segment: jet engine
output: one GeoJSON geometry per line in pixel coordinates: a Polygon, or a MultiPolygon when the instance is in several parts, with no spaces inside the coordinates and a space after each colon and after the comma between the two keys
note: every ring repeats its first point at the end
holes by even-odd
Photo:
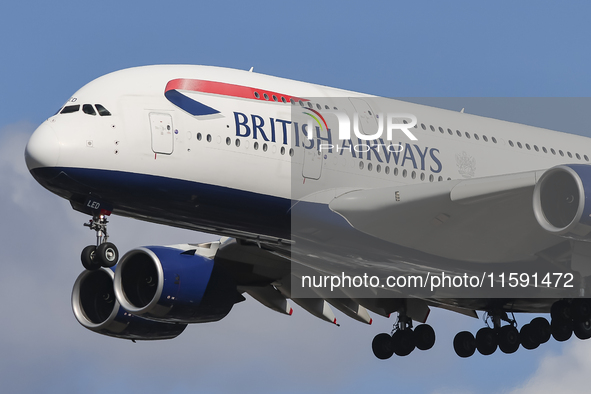
{"type": "Polygon", "coordinates": [[[102,269],[94,271],[85,270],[78,277],[74,285],[72,296],[72,306],[74,314],[79,323],[89,330],[105,335],[126,339],[139,340],[171,339],[177,337],[186,328],[187,324],[176,324],[152,321],[136,316],[124,310],[116,300],[113,285],[114,272],[109,269],[102,269]]]}
{"type": "Polygon", "coordinates": [[[197,323],[217,321],[226,316],[234,304],[244,300],[243,296],[238,292],[232,278],[216,265],[214,259],[196,253],[196,249],[185,250],[172,247],[153,246],[133,249],[122,257],[115,271],[114,286],[116,297],[122,307],[133,314],[153,320],[184,323],[197,323]]]}
{"type": "Polygon", "coordinates": [[[582,240],[591,238],[591,165],[560,165],[547,170],[540,178],[534,189],[533,204],[535,217],[541,226],[550,233],[568,238],[582,240]]]}

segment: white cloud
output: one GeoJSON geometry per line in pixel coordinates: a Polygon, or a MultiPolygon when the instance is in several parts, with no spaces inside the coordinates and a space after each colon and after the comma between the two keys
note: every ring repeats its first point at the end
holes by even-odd
{"type": "Polygon", "coordinates": [[[585,393],[589,392],[589,378],[591,375],[591,341],[582,341],[574,338],[569,341],[560,354],[552,353],[546,354],[540,362],[537,370],[528,380],[524,385],[509,391],[509,394],[531,394],[559,393],[563,394],[570,393],[585,393]]]}

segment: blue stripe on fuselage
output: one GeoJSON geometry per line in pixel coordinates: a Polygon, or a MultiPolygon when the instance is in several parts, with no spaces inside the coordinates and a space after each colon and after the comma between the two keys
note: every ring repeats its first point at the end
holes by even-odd
{"type": "Polygon", "coordinates": [[[170,90],[165,93],[165,97],[172,103],[187,112],[194,116],[209,115],[215,114],[220,112],[211,107],[205,105],[197,101],[192,99],[181,93],[175,90],[170,90]]]}
{"type": "Polygon", "coordinates": [[[114,213],[165,224],[178,223],[178,227],[191,228],[198,230],[209,229],[213,233],[215,229],[243,231],[280,238],[288,239],[290,232],[290,200],[231,188],[171,178],[119,171],[77,168],[63,168],[48,167],[33,169],[31,172],[37,181],[52,192],[70,200],[83,203],[90,194],[112,205],[114,213]]]}

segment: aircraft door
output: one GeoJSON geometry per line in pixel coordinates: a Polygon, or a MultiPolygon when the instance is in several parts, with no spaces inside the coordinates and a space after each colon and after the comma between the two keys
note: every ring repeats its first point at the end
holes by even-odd
{"type": "Polygon", "coordinates": [[[306,178],[318,180],[321,176],[323,161],[323,156],[321,152],[317,149],[304,149],[304,157],[302,174],[304,178],[306,178]]]}
{"type": "Polygon", "coordinates": [[[149,115],[152,139],[152,149],[154,153],[165,154],[172,154],[174,147],[174,134],[171,114],[150,112],[149,115]]]}
{"type": "Polygon", "coordinates": [[[377,115],[366,101],[360,98],[349,98],[355,109],[355,111],[358,115],[359,130],[362,134],[367,135],[374,135],[378,130],[378,124],[377,115]]]}

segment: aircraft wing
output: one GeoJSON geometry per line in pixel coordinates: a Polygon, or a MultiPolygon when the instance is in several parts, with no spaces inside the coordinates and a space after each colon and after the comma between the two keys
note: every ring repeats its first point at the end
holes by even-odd
{"type": "Polygon", "coordinates": [[[541,228],[535,218],[532,203],[534,186],[544,171],[532,171],[521,173],[473,179],[407,185],[383,188],[351,191],[336,198],[329,205],[330,209],[344,217],[355,229],[380,239],[435,255],[461,261],[484,262],[505,262],[531,260],[539,253],[565,240],[548,233],[541,228]]]}

